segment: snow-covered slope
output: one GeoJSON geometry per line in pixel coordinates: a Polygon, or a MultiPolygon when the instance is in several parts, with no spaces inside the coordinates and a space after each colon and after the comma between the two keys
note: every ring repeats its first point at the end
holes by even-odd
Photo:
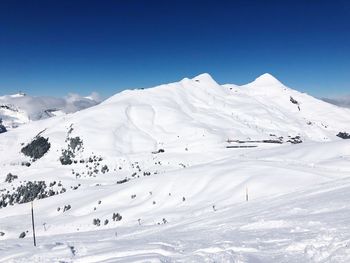
{"type": "Polygon", "coordinates": [[[27,95],[23,93],[19,93],[17,94],[0,96],[0,119],[2,119],[4,126],[8,129],[15,128],[26,123],[55,116],[78,111],[98,104],[98,101],[94,95],[87,97],[80,97],[79,95],[71,94],[65,98],[43,97],[35,97],[27,95]]]}
{"type": "Polygon", "coordinates": [[[207,73],[194,78],[143,90],[124,91],[93,107],[71,114],[29,123],[9,132],[0,135],[0,236],[0,261],[62,262],[128,262],[139,261],[160,262],[169,261],[192,262],[290,262],[332,260],[339,262],[348,258],[347,242],[350,234],[346,214],[350,206],[344,201],[350,199],[347,189],[350,163],[350,140],[344,140],[336,135],[340,132],[350,132],[350,110],[332,105],[286,87],[271,75],[265,74],[245,86],[217,84],[207,73]],[[31,232],[29,202],[35,197],[34,202],[39,248],[31,248],[31,232]],[[336,210],[341,219],[337,221],[332,214],[333,204],[343,208],[336,210]],[[22,231],[25,239],[18,238],[22,231]],[[315,238],[316,245],[309,247],[315,238]]]}

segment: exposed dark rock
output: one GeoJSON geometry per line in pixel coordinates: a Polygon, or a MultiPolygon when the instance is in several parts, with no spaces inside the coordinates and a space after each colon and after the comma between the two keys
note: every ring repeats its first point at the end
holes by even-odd
{"type": "Polygon", "coordinates": [[[23,239],[26,235],[25,231],[24,233],[23,231],[19,236],[19,238],[23,239]]]}
{"type": "Polygon", "coordinates": [[[16,112],[17,112],[19,111],[15,108],[13,107],[15,106],[6,105],[2,104],[1,106],[0,104],[0,108],[1,108],[9,110],[16,112]]]}
{"type": "Polygon", "coordinates": [[[290,101],[294,104],[299,105],[299,102],[296,100],[291,96],[290,97],[290,101]]]}

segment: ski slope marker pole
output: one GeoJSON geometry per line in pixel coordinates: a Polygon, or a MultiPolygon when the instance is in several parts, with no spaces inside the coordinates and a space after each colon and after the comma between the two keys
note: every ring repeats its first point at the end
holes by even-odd
{"type": "Polygon", "coordinates": [[[33,201],[31,201],[31,214],[32,222],[33,236],[34,246],[36,246],[36,242],[35,229],[34,216],[33,205],[33,201]]]}

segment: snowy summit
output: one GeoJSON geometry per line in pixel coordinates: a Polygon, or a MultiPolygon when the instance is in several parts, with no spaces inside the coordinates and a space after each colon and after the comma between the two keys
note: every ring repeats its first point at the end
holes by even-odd
{"type": "Polygon", "coordinates": [[[45,100],[34,111],[33,98],[6,96],[0,98],[0,113],[5,124],[0,124],[4,129],[0,136],[0,262],[252,262],[348,262],[350,258],[350,204],[350,109],[338,107],[287,87],[268,72],[247,85],[218,84],[208,73],[193,77],[151,88],[123,91],[98,104],[90,97],[70,100],[60,103],[61,114],[53,114],[46,118],[30,118],[48,110],[45,100]],[[33,246],[30,204],[32,200],[34,206],[35,226],[37,247],[33,246]],[[12,121],[18,123],[17,128],[6,126],[12,121]]]}

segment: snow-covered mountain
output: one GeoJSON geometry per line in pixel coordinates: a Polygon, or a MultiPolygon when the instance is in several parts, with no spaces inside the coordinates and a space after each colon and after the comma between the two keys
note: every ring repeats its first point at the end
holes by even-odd
{"type": "Polygon", "coordinates": [[[99,100],[95,93],[85,98],[75,94],[69,94],[66,98],[44,97],[35,97],[27,95],[24,93],[19,93],[17,94],[0,96],[0,118],[4,127],[7,129],[12,129],[29,122],[69,113],[72,113],[98,104],[99,100]]]}
{"type": "Polygon", "coordinates": [[[0,135],[0,248],[4,248],[0,256],[0,261],[63,262],[287,262],[324,261],[345,262],[349,259],[350,221],[347,216],[349,208],[350,139],[350,109],[341,108],[288,88],[270,74],[264,74],[251,83],[241,86],[230,84],[220,85],[207,73],[193,78],[148,89],[123,91],[98,105],[75,113],[32,122],[0,135]],[[38,247],[32,248],[29,200],[34,200],[38,247]]]}

